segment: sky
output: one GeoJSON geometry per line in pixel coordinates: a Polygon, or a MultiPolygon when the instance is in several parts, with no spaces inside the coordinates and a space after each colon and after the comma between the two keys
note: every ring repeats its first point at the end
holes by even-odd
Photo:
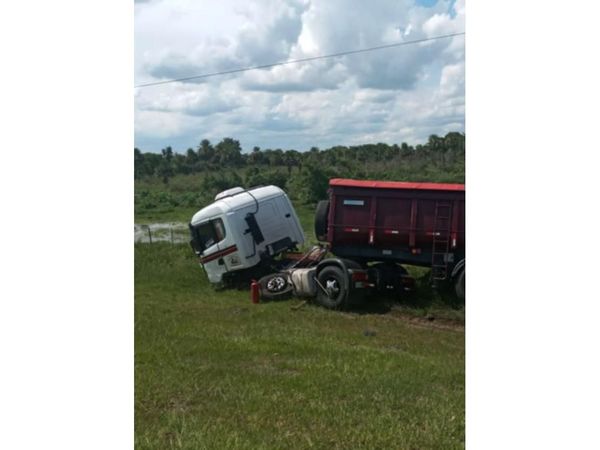
{"type": "MultiPolygon", "coordinates": [[[[431,134],[443,135],[450,131],[465,131],[465,36],[455,37],[370,52],[183,82],[135,88],[135,146],[144,151],[157,152],[169,145],[178,153],[196,147],[205,137],[215,144],[226,136],[239,140],[245,152],[255,147],[307,150],[313,147],[326,148],[336,145],[356,145],[368,143],[424,143],[431,134]]],[[[218,1],[170,0],[135,0],[135,85],[359,49],[461,32],[465,29],[464,0],[378,0],[373,2],[341,0],[223,0],[218,1]]]]}

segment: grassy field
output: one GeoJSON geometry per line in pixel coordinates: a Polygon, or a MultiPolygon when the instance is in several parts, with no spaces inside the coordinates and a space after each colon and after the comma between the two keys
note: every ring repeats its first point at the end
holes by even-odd
{"type": "MultiPolygon", "coordinates": [[[[451,449],[464,447],[464,332],[461,326],[440,327],[424,319],[416,321],[405,316],[404,309],[430,313],[435,307],[429,300],[425,309],[406,304],[385,314],[377,312],[377,308],[345,313],[329,311],[309,304],[295,310],[298,300],[251,304],[248,291],[215,291],[209,286],[188,245],[138,244],[135,248],[135,444],[138,449],[287,449],[319,448],[334,449],[451,449]]],[[[461,317],[463,310],[437,306],[461,317]]],[[[304,223],[311,216],[299,211],[304,223]]]]}

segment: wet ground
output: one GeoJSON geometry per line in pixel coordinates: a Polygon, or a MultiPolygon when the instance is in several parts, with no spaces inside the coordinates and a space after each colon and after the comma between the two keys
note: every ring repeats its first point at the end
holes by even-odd
{"type": "Polygon", "coordinates": [[[177,243],[185,243],[189,242],[189,231],[187,223],[177,222],[173,222],[171,223],[134,224],[134,238],[136,243],[168,242],[177,243]]]}

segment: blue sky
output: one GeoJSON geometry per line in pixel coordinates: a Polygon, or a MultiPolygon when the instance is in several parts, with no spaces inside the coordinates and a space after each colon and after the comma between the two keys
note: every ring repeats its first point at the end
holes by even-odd
{"type": "MultiPolygon", "coordinates": [[[[464,131],[464,36],[354,55],[206,79],[199,82],[176,83],[135,89],[135,145],[145,151],[158,151],[169,144],[179,153],[197,145],[204,138],[216,142],[225,137],[239,139],[245,151],[254,147],[305,150],[313,146],[351,145],[371,142],[418,143],[425,141],[430,134],[444,134],[449,131],[464,131]]],[[[375,2],[349,2],[345,0],[282,0],[199,2],[191,0],[135,1],[135,84],[333,53],[465,31],[464,1],[382,0],[375,2]]]]}

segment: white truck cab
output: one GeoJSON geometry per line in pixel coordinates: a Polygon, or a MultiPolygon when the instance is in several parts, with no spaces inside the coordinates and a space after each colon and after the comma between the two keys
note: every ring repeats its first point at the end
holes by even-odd
{"type": "Polygon", "coordinates": [[[216,284],[224,283],[226,277],[237,273],[248,272],[257,266],[282,252],[303,244],[305,239],[298,217],[288,197],[282,189],[273,185],[248,189],[237,187],[219,193],[215,198],[215,202],[203,208],[194,215],[189,225],[191,237],[191,244],[208,276],[210,282],[216,284]]]}

